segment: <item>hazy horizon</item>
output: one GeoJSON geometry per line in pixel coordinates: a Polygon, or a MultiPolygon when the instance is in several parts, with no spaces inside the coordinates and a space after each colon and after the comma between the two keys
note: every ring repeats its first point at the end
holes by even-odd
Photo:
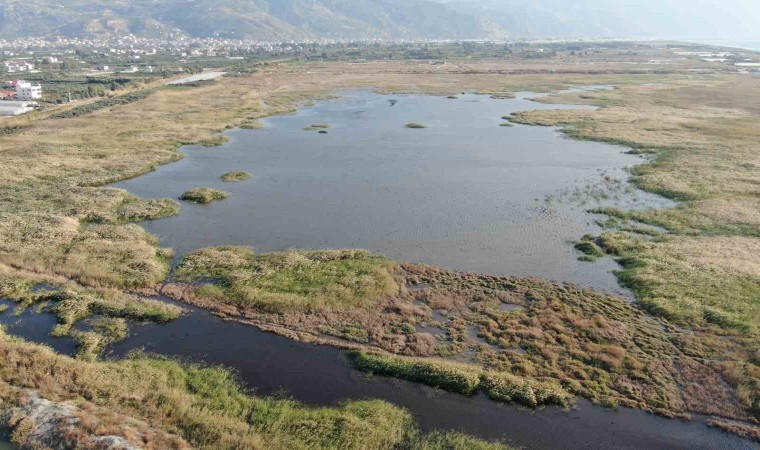
{"type": "Polygon", "coordinates": [[[719,3],[702,0],[587,0],[576,2],[556,0],[432,0],[461,8],[484,9],[500,12],[513,18],[516,26],[533,27],[535,23],[543,25],[554,24],[554,28],[548,30],[547,37],[554,31],[559,36],[573,36],[642,37],[693,40],[760,40],[760,0],[727,0],[719,3]]]}

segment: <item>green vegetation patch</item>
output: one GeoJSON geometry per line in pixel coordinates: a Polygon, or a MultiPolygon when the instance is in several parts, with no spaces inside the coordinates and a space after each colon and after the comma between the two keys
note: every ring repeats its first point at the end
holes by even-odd
{"type": "Polygon", "coordinates": [[[180,210],[180,205],[174,200],[165,198],[161,198],[145,200],[132,196],[127,196],[117,208],[116,213],[118,222],[137,222],[149,220],[157,220],[179,214],[180,210]]]}
{"type": "Polygon", "coordinates": [[[407,123],[405,126],[406,128],[411,129],[422,129],[427,128],[427,126],[423,124],[417,123],[407,123]]]}
{"type": "Polygon", "coordinates": [[[227,182],[238,182],[247,180],[252,176],[248,172],[242,171],[238,171],[234,172],[229,172],[221,176],[222,181],[227,182]]]}
{"type": "MultiPolygon", "coordinates": [[[[339,308],[368,306],[379,298],[396,292],[398,287],[392,275],[395,265],[392,261],[363,250],[334,250],[312,251],[297,250],[259,255],[255,255],[252,249],[244,247],[217,247],[195,251],[186,256],[177,269],[176,276],[177,281],[191,282],[209,280],[224,294],[223,301],[268,312],[309,311],[335,307],[339,308]]],[[[203,295],[203,290],[197,289],[195,295],[203,295]]],[[[213,300],[222,300],[218,294],[213,300]]]]}
{"type": "Polygon", "coordinates": [[[180,196],[180,200],[188,201],[201,204],[207,204],[213,201],[225,199],[230,195],[227,192],[207,187],[205,187],[191,189],[186,191],[180,196]]]}
{"type": "Polygon", "coordinates": [[[370,343],[370,335],[368,330],[364,328],[361,323],[355,323],[337,327],[326,325],[319,328],[321,333],[359,343],[366,344],[370,343]]]}
{"type": "Polygon", "coordinates": [[[448,391],[469,395],[474,394],[480,386],[481,378],[481,370],[476,366],[456,363],[451,361],[416,358],[361,352],[352,352],[351,354],[356,368],[367,373],[398,378],[421,383],[448,391]]]}
{"type": "Polygon", "coordinates": [[[331,126],[328,124],[313,124],[303,129],[305,131],[323,131],[329,129],[331,126]]]}
{"type": "Polygon", "coordinates": [[[78,117],[90,114],[99,110],[115,106],[124,105],[142,100],[154,93],[157,89],[145,89],[113,97],[107,98],[83,105],[72,108],[68,110],[57,113],[51,115],[50,118],[55,119],[62,119],[78,117]]]}
{"type": "Polygon", "coordinates": [[[594,261],[600,257],[604,256],[604,253],[593,241],[584,240],[579,242],[575,243],[574,248],[584,254],[581,257],[583,261],[594,261]]]}
{"type": "Polygon", "coordinates": [[[530,407],[536,407],[542,405],[553,405],[567,407],[573,402],[573,396],[555,382],[544,382],[528,379],[507,373],[499,373],[489,372],[483,375],[483,387],[491,399],[507,402],[515,402],[530,407]]]}
{"type": "Polygon", "coordinates": [[[760,322],[760,283],[751,262],[741,260],[743,251],[747,258],[760,248],[752,238],[733,237],[719,238],[701,238],[665,236],[655,242],[623,233],[603,233],[599,240],[600,244],[607,252],[621,257],[623,268],[617,274],[622,283],[635,292],[642,305],[650,312],[683,324],[694,325],[710,323],[723,327],[757,332],[760,322]],[[723,254],[733,254],[734,261],[728,260],[722,264],[715,264],[723,254]],[[707,270],[711,275],[705,276],[707,270]]]}
{"type": "Polygon", "coordinates": [[[536,407],[544,405],[569,406],[573,401],[573,396],[554,381],[541,381],[529,379],[508,373],[487,371],[476,365],[459,363],[441,359],[419,358],[354,351],[351,355],[356,368],[367,373],[393,377],[421,383],[448,391],[466,395],[471,395],[481,388],[486,391],[489,397],[495,400],[506,402],[515,402],[530,407],[536,407]]]}

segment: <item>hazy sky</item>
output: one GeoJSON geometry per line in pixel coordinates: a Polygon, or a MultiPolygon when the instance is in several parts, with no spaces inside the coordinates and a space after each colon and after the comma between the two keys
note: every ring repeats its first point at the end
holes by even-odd
{"type": "Polygon", "coordinates": [[[548,0],[438,0],[449,3],[468,4],[473,7],[482,6],[500,9],[519,18],[522,11],[534,11],[531,15],[537,19],[536,14],[541,14],[543,18],[551,18],[562,23],[575,23],[582,26],[584,21],[598,29],[608,29],[614,34],[667,37],[672,36],[696,36],[719,38],[760,38],[760,0],[548,0]]]}

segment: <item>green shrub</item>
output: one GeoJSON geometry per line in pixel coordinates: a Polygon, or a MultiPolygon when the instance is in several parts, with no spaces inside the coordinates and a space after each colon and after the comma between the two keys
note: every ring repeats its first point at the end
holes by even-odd
{"type": "Polygon", "coordinates": [[[351,356],[357,369],[368,373],[399,378],[424,384],[441,389],[466,395],[471,395],[476,392],[480,384],[480,370],[476,367],[447,361],[407,357],[360,352],[352,352],[351,356]]]}
{"type": "Polygon", "coordinates": [[[223,175],[222,175],[221,179],[225,182],[235,182],[244,181],[250,178],[252,176],[248,172],[242,171],[235,172],[229,172],[223,175]]]}
{"type": "Polygon", "coordinates": [[[68,110],[57,113],[51,115],[50,118],[55,119],[59,119],[72,118],[90,114],[94,112],[105,108],[132,103],[146,98],[156,91],[156,89],[147,89],[96,101],[85,105],[78,106],[68,110]]]}
{"type": "Polygon", "coordinates": [[[206,187],[196,188],[186,191],[180,196],[180,200],[188,201],[203,204],[207,204],[215,200],[219,200],[227,198],[230,195],[226,192],[206,187]]]}
{"type": "Polygon", "coordinates": [[[483,375],[483,387],[491,399],[507,402],[516,402],[532,408],[542,405],[568,406],[572,400],[572,396],[556,383],[529,380],[509,373],[501,373],[489,372],[483,375]]]}

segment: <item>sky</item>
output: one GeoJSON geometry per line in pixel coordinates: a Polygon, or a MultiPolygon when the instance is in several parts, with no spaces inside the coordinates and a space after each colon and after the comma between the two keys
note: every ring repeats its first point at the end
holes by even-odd
{"type": "Polygon", "coordinates": [[[514,16],[518,22],[534,20],[539,28],[542,22],[548,25],[554,21],[561,25],[568,25],[568,30],[588,28],[595,30],[595,34],[601,34],[649,37],[699,37],[717,39],[760,39],[760,0],[533,0],[437,0],[442,2],[463,4],[475,8],[483,6],[503,11],[514,16]]]}

